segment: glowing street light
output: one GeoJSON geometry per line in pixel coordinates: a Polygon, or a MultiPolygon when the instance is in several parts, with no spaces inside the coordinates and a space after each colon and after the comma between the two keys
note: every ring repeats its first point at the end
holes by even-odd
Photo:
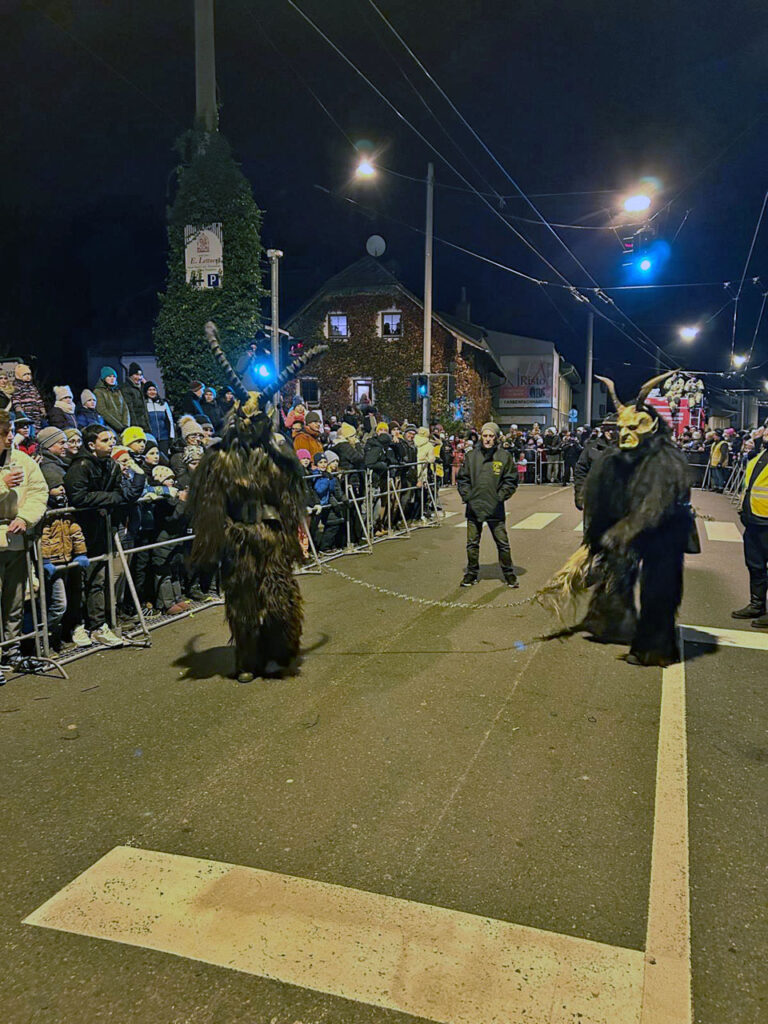
{"type": "Polygon", "coordinates": [[[740,369],[744,367],[748,362],[748,358],[746,355],[738,354],[733,354],[732,361],[733,365],[736,369],[740,369]]]}
{"type": "Polygon", "coordinates": [[[357,178],[370,178],[376,175],[376,169],[372,161],[369,158],[365,157],[360,160],[355,172],[357,178]]]}
{"type": "Polygon", "coordinates": [[[639,193],[628,197],[624,201],[623,206],[625,211],[629,213],[637,213],[646,211],[651,206],[651,198],[646,194],[639,193]]]}
{"type": "Polygon", "coordinates": [[[679,336],[683,341],[688,342],[694,341],[700,332],[700,328],[697,326],[691,325],[681,327],[678,332],[679,336]]]}

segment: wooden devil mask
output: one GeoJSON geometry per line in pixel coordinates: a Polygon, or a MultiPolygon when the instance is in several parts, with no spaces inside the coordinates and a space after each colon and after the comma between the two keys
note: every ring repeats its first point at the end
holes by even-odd
{"type": "Polygon", "coordinates": [[[597,379],[605,384],[617,411],[617,423],[619,435],[619,448],[628,451],[635,450],[656,434],[659,428],[660,419],[656,411],[645,404],[651,390],[677,371],[673,370],[652,378],[642,386],[634,403],[626,405],[619,400],[614,383],[611,379],[596,375],[597,379]]]}

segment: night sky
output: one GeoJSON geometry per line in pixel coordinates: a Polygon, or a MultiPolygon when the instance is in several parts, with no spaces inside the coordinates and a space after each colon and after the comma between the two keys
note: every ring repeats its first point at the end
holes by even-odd
{"type": "MultiPolygon", "coordinates": [[[[653,210],[672,202],[655,222],[672,251],[656,283],[731,281],[736,291],[768,182],[767,80],[768,12],[764,0],[649,2],[521,0],[381,0],[383,10],[519,185],[529,193],[592,193],[535,199],[546,218],[562,223],[607,224],[624,191],[648,174],[663,186],[653,210]]],[[[6,352],[37,355],[50,376],[81,386],[85,346],[114,339],[130,349],[147,346],[165,270],[165,209],[175,163],[173,141],[194,119],[193,0],[4,0],[2,86],[5,153],[2,194],[6,352]]],[[[262,242],[284,250],[281,310],[285,318],[334,272],[363,255],[366,237],[377,232],[388,241],[384,258],[412,290],[422,293],[423,236],[395,222],[424,227],[424,185],[385,172],[368,184],[352,182],[356,140],[371,140],[383,168],[422,179],[429,159],[437,164],[436,235],[541,279],[558,280],[460,181],[330,49],[284,0],[219,0],[215,18],[221,124],[265,214],[262,242]],[[311,88],[338,124],[318,105],[311,88]]],[[[298,0],[299,5],[479,190],[515,191],[408,57],[366,0],[298,0]]],[[[465,284],[474,321],[491,328],[549,338],[583,369],[584,309],[566,291],[542,288],[435,243],[435,308],[452,311],[465,284]]],[[[721,283],[713,287],[612,293],[623,309],[675,359],[696,370],[727,370],[730,355],[732,306],[713,320],[692,347],[676,342],[675,327],[713,315],[729,297],[721,283]]],[[[603,286],[624,284],[619,241],[613,232],[562,229],[561,234],[596,280],[603,286]]],[[[653,372],[653,359],[604,323],[597,323],[596,368],[631,384],[653,372]]],[[[759,274],[768,290],[768,212],[744,284],[734,350],[750,350],[762,292],[750,280],[759,274]]],[[[584,273],[541,226],[511,221],[574,285],[590,284],[584,273]]],[[[768,314],[755,341],[755,385],[768,378],[768,314]]],[[[503,215],[534,216],[520,199],[508,199],[503,215]]]]}

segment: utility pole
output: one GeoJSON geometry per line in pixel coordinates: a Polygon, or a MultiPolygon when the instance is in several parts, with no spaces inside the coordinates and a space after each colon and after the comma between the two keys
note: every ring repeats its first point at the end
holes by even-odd
{"type": "Polygon", "coordinates": [[[196,120],[203,123],[208,133],[218,130],[218,115],[216,97],[214,16],[214,0],[195,0],[195,64],[196,86],[196,120]]]}
{"type": "Polygon", "coordinates": [[[586,348],[586,375],[585,386],[586,408],[585,422],[588,427],[591,427],[592,419],[593,364],[594,313],[591,309],[588,314],[586,348]]]}
{"type": "MultiPolygon", "coordinates": [[[[424,293],[423,360],[423,374],[431,374],[432,294],[433,248],[434,214],[434,166],[432,162],[428,163],[426,184],[427,188],[426,199],[425,253],[424,293]]],[[[430,404],[429,394],[422,399],[422,426],[429,426],[430,404]]]]}
{"type": "Polygon", "coordinates": [[[285,254],[280,250],[268,248],[267,253],[271,267],[271,355],[277,376],[281,372],[280,362],[279,308],[279,260],[285,254]]]}

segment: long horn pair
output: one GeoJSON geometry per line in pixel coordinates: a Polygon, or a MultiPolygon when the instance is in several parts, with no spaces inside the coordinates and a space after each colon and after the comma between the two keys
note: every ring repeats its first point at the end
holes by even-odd
{"type": "Polygon", "coordinates": [[[614,404],[616,411],[619,412],[625,407],[618,397],[614,383],[612,379],[598,375],[594,377],[605,385],[614,404]]]}
{"type": "Polygon", "coordinates": [[[215,358],[224,371],[229,380],[235,394],[240,401],[244,402],[248,400],[248,391],[229,362],[221,346],[218,329],[214,321],[208,321],[205,325],[205,333],[215,358]]]}
{"type": "Polygon", "coordinates": [[[305,366],[308,362],[322,354],[328,350],[329,346],[325,344],[319,344],[310,349],[301,356],[293,360],[280,374],[275,382],[260,392],[260,396],[266,401],[270,401],[275,394],[305,366]]]}
{"type": "Polygon", "coordinates": [[[652,389],[660,384],[668,378],[678,372],[677,370],[671,370],[654,377],[647,381],[641,388],[635,401],[636,408],[640,408],[645,402],[652,389]]]}

